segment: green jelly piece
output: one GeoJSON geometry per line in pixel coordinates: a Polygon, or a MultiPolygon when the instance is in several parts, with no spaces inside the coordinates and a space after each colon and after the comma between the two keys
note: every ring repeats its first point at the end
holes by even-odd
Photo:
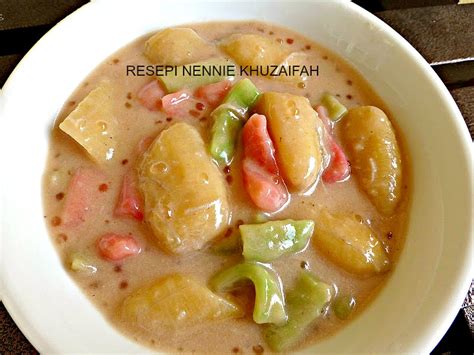
{"type": "Polygon", "coordinates": [[[328,112],[328,117],[332,120],[330,121],[336,122],[340,120],[348,111],[346,107],[339,102],[335,97],[329,94],[324,94],[322,98],[321,103],[326,108],[328,112]]]}
{"type": "Polygon", "coordinates": [[[210,148],[211,156],[221,165],[229,165],[233,158],[238,137],[239,132],[243,125],[243,122],[235,112],[224,107],[217,108],[211,115],[214,123],[212,127],[211,134],[212,135],[210,148]]]}
{"type": "Polygon", "coordinates": [[[269,268],[263,265],[252,262],[244,262],[224,270],[215,275],[210,281],[210,285],[212,289],[218,292],[228,291],[238,286],[239,282],[248,279],[254,284],[255,290],[255,302],[253,314],[253,320],[258,324],[270,323],[277,324],[284,324],[287,318],[282,290],[280,280],[277,274],[269,268]]]}
{"type": "Polygon", "coordinates": [[[344,320],[348,318],[354,309],[356,305],[356,301],[355,298],[349,295],[342,295],[337,297],[336,298],[332,305],[332,309],[334,313],[339,319],[344,320]]]}
{"type": "Polygon", "coordinates": [[[97,271],[97,267],[94,263],[91,257],[82,253],[73,253],[69,258],[69,266],[71,270],[75,272],[88,273],[94,273],[97,271]]]}
{"type": "Polygon", "coordinates": [[[260,93],[256,87],[249,78],[245,78],[236,83],[229,92],[223,100],[223,104],[233,109],[239,113],[243,117],[254,106],[257,101],[259,97],[260,93]]]}
{"type": "Polygon", "coordinates": [[[247,113],[255,104],[260,94],[258,90],[252,82],[246,78],[236,83],[225,97],[222,104],[214,110],[211,114],[213,121],[213,125],[211,131],[211,137],[210,152],[212,157],[220,165],[229,165],[233,158],[239,133],[244,123],[247,113]]]}
{"type": "Polygon", "coordinates": [[[265,340],[273,351],[285,351],[294,346],[303,338],[309,325],[319,317],[323,313],[324,309],[331,299],[331,286],[318,280],[309,271],[303,271],[292,290],[286,292],[286,299],[288,316],[288,320],[286,324],[280,326],[276,325],[270,325],[264,328],[263,333],[265,340]]]}
{"type": "Polygon", "coordinates": [[[242,238],[243,246],[243,255],[246,260],[250,260],[262,262],[270,262],[285,254],[300,252],[306,247],[314,230],[314,222],[310,220],[289,220],[271,221],[260,224],[244,224],[239,227],[242,238]]]}
{"type": "Polygon", "coordinates": [[[240,233],[236,228],[230,236],[224,238],[219,240],[213,244],[210,248],[211,252],[216,255],[231,255],[243,252],[242,251],[242,243],[240,233]]]}

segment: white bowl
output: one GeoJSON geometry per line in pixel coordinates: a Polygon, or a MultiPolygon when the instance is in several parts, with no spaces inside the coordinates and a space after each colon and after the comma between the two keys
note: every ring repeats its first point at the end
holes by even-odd
{"type": "Polygon", "coordinates": [[[397,33],[377,18],[348,1],[258,2],[223,1],[219,2],[192,1],[124,1],[96,0],[67,17],[44,36],[23,59],[4,86],[1,121],[2,203],[3,211],[2,228],[1,273],[3,302],[22,331],[41,353],[76,353],[145,352],[149,350],[121,335],[109,324],[87,299],[64,270],[45,228],[41,198],[41,179],[46,157],[49,130],[62,104],[81,81],[95,66],[112,53],[138,36],[160,28],[185,23],[213,20],[256,19],[281,24],[307,35],[352,63],[372,85],[389,107],[405,137],[413,164],[413,200],[407,241],[396,270],[381,293],[363,314],[337,334],[309,348],[307,352],[368,352],[427,353],[436,345],[448,328],[458,311],[471,279],[473,263],[473,186],[471,140],[460,113],[446,88],[422,57],[397,33]]]}

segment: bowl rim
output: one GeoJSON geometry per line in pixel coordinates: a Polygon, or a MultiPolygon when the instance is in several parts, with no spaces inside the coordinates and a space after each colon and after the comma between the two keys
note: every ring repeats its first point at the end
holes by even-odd
{"type": "MultiPolygon", "coordinates": [[[[403,37],[383,21],[364,9],[349,1],[341,0],[335,0],[344,4],[367,21],[378,26],[399,46],[406,52],[420,69],[425,73],[450,112],[449,119],[453,125],[460,140],[466,160],[466,166],[471,177],[473,176],[473,159],[474,153],[472,141],[459,109],[447,88],[431,67],[416,49],[411,46],[403,37]]],[[[451,293],[452,297],[450,301],[445,303],[445,310],[437,312],[438,327],[436,334],[431,335],[426,343],[418,348],[428,352],[433,349],[447,331],[455,317],[471,283],[474,272],[474,260],[465,260],[464,266],[459,273],[459,279],[464,281],[464,286],[453,289],[451,293]]],[[[28,58],[51,37],[51,34],[60,31],[71,19],[79,16],[88,11],[93,11],[95,6],[109,0],[92,0],[67,16],[47,32],[27,53],[13,71],[2,88],[0,108],[8,94],[9,89],[13,84],[19,74],[27,64],[28,58]]],[[[2,276],[0,291],[2,301],[10,315],[27,339],[40,351],[47,348],[39,331],[30,326],[26,314],[22,316],[21,305],[16,303],[13,297],[6,292],[8,288],[4,287],[2,276]]],[[[474,190],[474,182],[471,178],[471,185],[467,187],[471,192],[470,196],[471,216],[473,211],[472,194],[474,190]]],[[[472,218],[469,226],[471,251],[473,244],[473,223],[472,218]]],[[[325,0],[311,0],[308,2],[320,2],[325,0]]],[[[2,227],[5,222],[2,218],[2,227]]],[[[1,238],[5,237],[2,232],[1,238]]]]}

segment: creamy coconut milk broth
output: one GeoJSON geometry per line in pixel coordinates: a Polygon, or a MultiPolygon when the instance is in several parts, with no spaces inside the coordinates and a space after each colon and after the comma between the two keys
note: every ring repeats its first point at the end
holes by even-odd
{"type": "MultiPolygon", "coordinates": [[[[49,155],[44,175],[44,195],[45,219],[64,266],[77,283],[109,321],[122,332],[146,346],[166,351],[233,353],[287,352],[303,348],[334,333],[358,315],[376,295],[394,268],[403,244],[408,215],[408,157],[402,146],[400,131],[396,132],[403,170],[398,177],[397,206],[387,215],[365,186],[359,174],[364,168],[354,171],[354,163],[350,175],[337,182],[324,182],[321,170],[311,188],[298,191],[289,186],[288,202],[274,212],[258,208],[243,180],[242,162],[246,154],[239,131],[231,164],[227,166],[213,160],[225,188],[229,205],[228,220],[213,237],[194,250],[172,253],[155,234],[147,210],[148,197],[139,187],[140,199],[145,199],[145,211],[136,218],[117,216],[116,210],[125,174],[136,175],[144,156],[154,149],[156,141],[152,143],[161,133],[182,121],[195,128],[207,147],[213,139],[214,116],[206,109],[196,114],[170,114],[162,107],[151,110],[140,96],[141,89],[154,78],[126,75],[126,65],[150,64],[150,58],[144,54],[145,43],[154,34],[149,34],[124,47],[98,66],[81,84],[64,105],[52,131],[49,155]],[[316,279],[331,287],[331,299],[322,305],[321,315],[308,323],[288,348],[273,345],[263,331],[271,322],[257,325],[252,318],[255,294],[252,284],[239,282],[231,291],[216,290],[208,285],[215,274],[244,262],[243,251],[217,254],[211,246],[236,234],[242,224],[254,224],[288,219],[314,221],[314,235],[302,250],[287,253],[265,264],[279,275],[284,293],[292,289],[303,271],[308,269],[316,279]],[[124,299],[172,274],[184,275],[225,300],[229,299],[240,308],[241,315],[209,319],[205,316],[197,322],[178,321],[174,324],[136,321],[142,316],[124,316],[124,299]],[[59,126],[89,93],[105,81],[114,89],[110,93],[114,117],[118,124],[113,139],[118,142],[114,149],[113,158],[104,163],[95,161],[86,150],[59,126]],[[328,239],[316,239],[322,210],[354,217],[374,232],[385,254],[383,266],[373,269],[348,266],[330,251],[328,239]],[[92,184],[86,190],[91,197],[89,202],[93,207],[71,202],[71,186],[78,169],[100,172],[87,179],[92,184]],[[123,255],[114,247],[101,249],[99,240],[110,233],[133,238],[133,245],[128,245],[123,255]],[[354,297],[356,306],[343,318],[336,316],[335,305],[342,296],[354,297]],[[65,217],[65,210],[72,205],[74,219],[79,212],[79,221],[71,222],[71,213],[65,217]],[[74,259],[80,265],[73,267],[74,259]]],[[[334,126],[333,138],[347,154],[354,138],[343,135],[351,119],[360,113],[351,109],[363,106],[376,106],[385,112],[395,128],[395,119],[361,76],[347,63],[316,43],[288,29],[261,22],[220,22],[198,24],[179,27],[193,29],[203,40],[216,45],[237,34],[254,34],[283,45],[291,52],[305,53],[304,63],[318,65],[319,76],[292,82],[253,76],[249,78],[260,93],[272,92],[285,93],[306,97],[313,108],[320,104],[322,95],[329,93],[349,110],[334,126]]],[[[204,56],[216,55],[237,60],[217,46],[203,49],[204,56]]],[[[271,125],[271,116],[258,101],[244,119],[247,123],[252,113],[264,114],[271,125]]],[[[283,170],[278,145],[276,150],[279,173],[286,185],[290,185],[283,170]]],[[[237,76],[232,82],[232,88],[243,78],[237,76]]],[[[347,253],[336,252],[348,259],[347,253]]]]}

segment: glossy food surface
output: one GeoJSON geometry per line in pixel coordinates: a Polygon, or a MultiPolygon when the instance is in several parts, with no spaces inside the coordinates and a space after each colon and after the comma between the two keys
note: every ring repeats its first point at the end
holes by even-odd
{"type": "Polygon", "coordinates": [[[282,168],[283,173],[288,182],[289,187],[297,191],[303,191],[307,189],[317,181],[321,168],[322,156],[321,158],[320,138],[318,135],[318,130],[319,118],[312,108],[308,99],[304,97],[274,92],[265,92],[261,97],[257,107],[258,111],[263,113],[267,117],[270,135],[275,143],[277,154],[277,158],[282,168]]]}
{"type": "Polygon", "coordinates": [[[189,28],[171,28],[160,31],[151,37],[145,44],[144,55],[153,63],[158,63],[166,65],[182,65],[196,62],[209,56],[213,51],[213,47],[201,38],[196,32],[189,28]]]}
{"type": "Polygon", "coordinates": [[[217,168],[212,162],[210,157],[199,134],[195,128],[185,123],[180,123],[172,126],[160,134],[144,155],[139,168],[139,187],[145,199],[145,212],[147,220],[163,247],[172,252],[183,252],[200,249],[207,242],[211,240],[221,232],[227,223],[229,216],[229,208],[225,183],[223,178],[217,168]]]}
{"type": "Polygon", "coordinates": [[[330,260],[347,271],[362,276],[388,271],[390,262],[382,245],[373,231],[367,223],[363,221],[361,217],[354,214],[331,214],[326,210],[322,210],[318,218],[319,224],[313,240],[313,244],[315,248],[319,248],[330,260]]]}
{"type": "Polygon", "coordinates": [[[89,154],[99,163],[103,163],[112,159],[117,145],[117,136],[118,131],[117,122],[113,112],[112,91],[113,89],[109,83],[105,82],[95,89],[91,91],[75,110],[60,124],[60,129],[69,135],[86,149],[89,154]]]}
{"type": "MultiPolygon", "coordinates": [[[[290,30],[262,22],[233,22],[225,23],[204,23],[150,33],[119,50],[95,69],[65,103],[52,130],[50,152],[44,175],[44,217],[66,270],[109,322],[130,338],[157,351],[212,353],[267,353],[277,350],[295,352],[331,335],[356,318],[377,295],[395,267],[403,245],[408,214],[408,180],[404,178],[399,190],[395,189],[396,207],[387,215],[364,188],[359,170],[351,172],[348,162],[374,158],[381,167],[384,154],[368,150],[356,157],[346,144],[371,134],[360,123],[353,127],[350,111],[366,106],[379,107],[393,123],[391,112],[350,65],[314,42],[290,30]],[[152,77],[124,75],[127,65],[171,64],[183,68],[221,60],[239,65],[248,62],[288,67],[291,63],[319,65],[319,75],[282,77],[240,75],[170,76],[163,80],[152,77]],[[85,145],[84,134],[61,129],[79,118],[81,112],[87,127],[98,121],[106,121],[112,136],[93,131],[85,145]],[[112,159],[103,158],[102,142],[114,148],[112,159]],[[326,117],[321,114],[328,93],[333,98],[326,117]],[[334,303],[346,295],[354,299],[355,305],[334,303]],[[275,329],[270,337],[265,329],[275,329]]],[[[399,138],[401,133],[386,124],[377,129],[383,139],[399,138]]],[[[399,158],[404,168],[397,173],[406,174],[407,157],[399,144],[399,158]]]]}
{"type": "Polygon", "coordinates": [[[246,66],[271,65],[280,64],[290,52],[288,47],[265,36],[257,34],[240,34],[231,36],[222,43],[221,48],[241,66],[246,66]]]}
{"type": "Polygon", "coordinates": [[[121,306],[124,318],[128,318],[131,322],[135,322],[141,327],[153,330],[159,325],[164,325],[170,327],[188,327],[207,320],[221,319],[239,317],[243,314],[237,305],[214,294],[203,285],[192,279],[178,274],[173,274],[158,280],[153,284],[138,290],[126,298],[121,306]]]}
{"type": "Polygon", "coordinates": [[[343,141],[349,155],[351,166],[362,188],[381,213],[388,216],[393,214],[401,197],[402,186],[402,167],[400,150],[393,127],[385,113],[376,107],[366,106],[351,108],[342,122],[343,126],[342,135],[343,141]]]}

